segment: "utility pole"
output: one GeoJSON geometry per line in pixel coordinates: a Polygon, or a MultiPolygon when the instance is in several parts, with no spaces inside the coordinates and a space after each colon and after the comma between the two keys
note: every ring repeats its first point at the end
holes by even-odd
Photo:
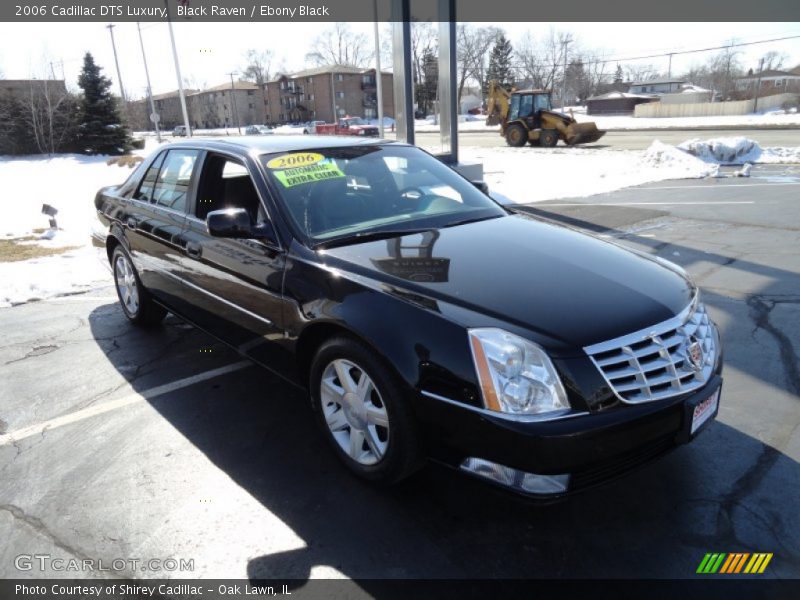
{"type": "Polygon", "coordinates": [[[669,53],[669,59],[668,74],[668,78],[671,78],[672,58],[674,53],[669,53]]]}
{"type": "Polygon", "coordinates": [[[236,105],[236,100],[234,92],[235,90],[233,77],[236,72],[231,72],[227,74],[229,74],[231,82],[231,102],[233,114],[235,116],[238,132],[241,136],[241,129],[239,117],[238,108],[236,105]]]}
{"type": "Polygon", "coordinates": [[[571,38],[569,36],[564,39],[563,43],[564,49],[564,69],[563,73],[562,96],[562,112],[566,107],[567,76],[568,45],[571,41],[571,38]]]}
{"type": "Polygon", "coordinates": [[[761,57],[759,68],[759,72],[756,84],[756,88],[754,98],[753,113],[757,112],[757,108],[760,89],[761,78],[762,76],[764,59],[761,57]]]}
{"type": "Polygon", "coordinates": [[[382,78],[380,54],[379,26],[378,15],[378,7],[377,0],[373,0],[374,12],[374,30],[375,44],[376,66],[376,87],[377,109],[377,114],[379,122],[379,133],[380,139],[384,137],[383,101],[382,84],[382,78]]]}
{"type": "Polygon", "coordinates": [[[137,27],[146,78],[147,86],[147,92],[151,111],[150,120],[153,122],[158,142],[161,143],[161,138],[159,122],[159,116],[156,110],[152,93],[146,56],[141,31],[140,23],[137,21],[137,27]]]}
{"type": "Polygon", "coordinates": [[[109,30],[112,43],[112,46],[118,79],[119,86],[120,90],[120,95],[122,100],[123,106],[123,110],[127,111],[127,103],[124,90],[117,54],[114,35],[113,32],[114,24],[109,24],[105,27],[109,30]]]}
{"type": "Polygon", "coordinates": [[[191,138],[192,134],[192,130],[190,125],[181,75],[171,19],[169,13],[169,6],[167,0],[164,0],[165,8],[167,12],[167,20],[173,55],[174,62],[178,84],[179,95],[186,131],[186,135],[191,138]]]}

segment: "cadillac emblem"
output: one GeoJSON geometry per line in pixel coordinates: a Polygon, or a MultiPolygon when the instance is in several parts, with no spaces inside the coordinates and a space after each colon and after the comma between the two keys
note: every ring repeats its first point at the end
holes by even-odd
{"type": "Polygon", "coordinates": [[[687,356],[692,367],[696,371],[701,371],[704,362],[703,349],[701,343],[694,338],[691,338],[690,343],[687,348],[687,356]]]}

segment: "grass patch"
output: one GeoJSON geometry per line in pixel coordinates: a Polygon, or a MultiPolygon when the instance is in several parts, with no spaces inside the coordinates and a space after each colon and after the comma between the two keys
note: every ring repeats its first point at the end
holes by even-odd
{"type": "Polygon", "coordinates": [[[20,242],[32,241],[38,239],[36,236],[26,236],[20,238],[0,240],[0,262],[10,262],[21,261],[48,256],[61,254],[77,248],[76,246],[54,247],[46,247],[35,244],[25,244],[20,242]]]}

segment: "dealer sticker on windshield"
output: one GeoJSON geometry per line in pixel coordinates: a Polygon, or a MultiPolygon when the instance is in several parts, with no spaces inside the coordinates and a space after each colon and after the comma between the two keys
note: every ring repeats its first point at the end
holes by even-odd
{"type": "Polygon", "coordinates": [[[316,153],[293,153],[274,158],[267,163],[267,168],[273,171],[275,178],[286,188],[336,178],[344,178],[345,174],[341,171],[334,161],[316,153]]]}

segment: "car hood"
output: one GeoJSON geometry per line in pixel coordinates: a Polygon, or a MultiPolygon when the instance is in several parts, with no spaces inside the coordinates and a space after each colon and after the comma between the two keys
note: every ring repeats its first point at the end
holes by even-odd
{"type": "Polygon", "coordinates": [[[422,306],[450,314],[470,327],[496,325],[498,321],[532,332],[537,339],[550,340],[574,348],[580,348],[642,329],[673,317],[689,304],[694,293],[693,284],[677,270],[665,267],[654,260],[577,231],[519,215],[515,215],[400,237],[328,249],[322,257],[328,265],[387,284],[390,291],[414,300],[422,306]]]}

